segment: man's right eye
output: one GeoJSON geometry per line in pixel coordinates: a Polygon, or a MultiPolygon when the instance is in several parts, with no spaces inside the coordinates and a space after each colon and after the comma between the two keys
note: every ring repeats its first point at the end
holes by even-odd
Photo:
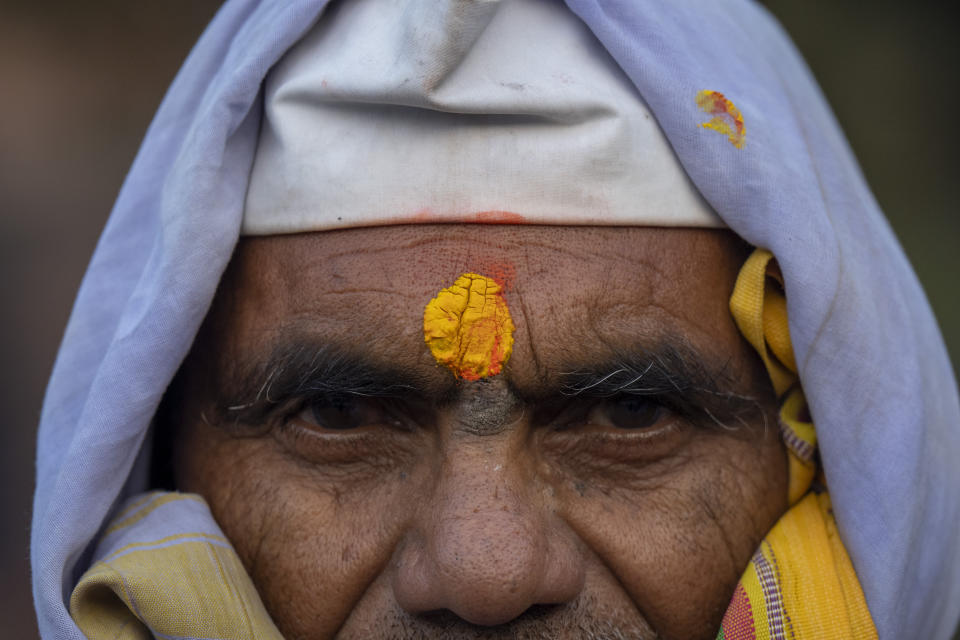
{"type": "Polygon", "coordinates": [[[297,416],[297,420],[303,423],[307,427],[317,430],[346,431],[371,426],[396,426],[400,423],[381,402],[369,398],[345,396],[347,397],[323,397],[310,401],[297,416]]]}
{"type": "Polygon", "coordinates": [[[361,473],[364,469],[371,473],[379,474],[386,468],[408,463],[418,449],[417,422],[406,413],[406,403],[393,399],[358,395],[332,395],[301,398],[296,407],[291,407],[272,431],[274,437],[288,452],[322,469],[360,463],[360,467],[349,467],[351,472],[361,473]]]}

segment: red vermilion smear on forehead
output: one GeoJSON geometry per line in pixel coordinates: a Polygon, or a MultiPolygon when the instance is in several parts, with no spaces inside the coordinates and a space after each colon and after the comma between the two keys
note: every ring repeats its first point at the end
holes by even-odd
{"type": "Polygon", "coordinates": [[[407,220],[409,222],[418,223],[442,222],[440,216],[428,208],[422,208],[413,213],[407,220]]]}
{"type": "Polygon", "coordinates": [[[467,223],[490,224],[524,224],[528,221],[523,215],[505,210],[489,210],[472,213],[454,214],[447,214],[439,213],[426,206],[409,214],[398,216],[389,220],[398,224],[413,223],[467,223]]]}
{"type": "Polygon", "coordinates": [[[471,263],[480,266],[479,270],[495,281],[505,291],[511,291],[516,277],[516,268],[512,263],[504,261],[502,258],[495,258],[479,256],[473,259],[471,263]]]}
{"type": "Polygon", "coordinates": [[[525,217],[516,213],[504,210],[490,210],[476,213],[475,216],[477,222],[489,224],[521,224],[526,222],[525,217]]]}

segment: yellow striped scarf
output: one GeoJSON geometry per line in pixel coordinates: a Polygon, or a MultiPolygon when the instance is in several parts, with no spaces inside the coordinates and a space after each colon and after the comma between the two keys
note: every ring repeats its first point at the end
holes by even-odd
{"type": "Polygon", "coordinates": [[[815,432],[799,382],[787,321],[786,301],[780,272],[770,252],[758,248],[741,268],[729,306],[740,331],[762,358],[780,401],[779,427],[788,452],[789,468],[788,498],[790,507],[761,543],[738,584],[717,636],[718,640],[764,640],[877,639],[877,635],[860,586],[838,532],[822,477],[813,489],[817,469],[815,432]]]}
{"type": "Polygon", "coordinates": [[[100,539],[95,555],[99,559],[83,576],[71,595],[70,614],[87,638],[123,640],[202,638],[282,640],[281,635],[268,615],[254,586],[235,551],[215,522],[204,500],[197,495],[162,492],[153,492],[133,499],[119,514],[100,539]]]}

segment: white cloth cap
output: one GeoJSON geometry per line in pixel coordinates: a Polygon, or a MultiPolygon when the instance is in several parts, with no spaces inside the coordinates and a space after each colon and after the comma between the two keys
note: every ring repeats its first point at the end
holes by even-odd
{"type": "Polygon", "coordinates": [[[721,227],[725,225],[696,190],[636,88],[583,23],[562,4],[540,0],[385,2],[381,0],[353,0],[331,5],[318,23],[270,73],[265,88],[265,113],[246,200],[242,234],[255,235],[410,222],[526,222],[533,223],[721,227]]]}

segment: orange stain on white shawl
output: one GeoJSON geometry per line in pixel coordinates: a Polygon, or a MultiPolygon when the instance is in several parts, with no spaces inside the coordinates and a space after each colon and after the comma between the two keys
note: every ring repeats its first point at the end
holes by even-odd
{"type": "Polygon", "coordinates": [[[701,124],[701,127],[712,129],[727,136],[729,141],[735,148],[742,149],[745,143],[745,127],[741,113],[734,104],[718,91],[702,90],[696,96],[697,105],[701,110],[714,116],[710,121],[701,124]]]}

